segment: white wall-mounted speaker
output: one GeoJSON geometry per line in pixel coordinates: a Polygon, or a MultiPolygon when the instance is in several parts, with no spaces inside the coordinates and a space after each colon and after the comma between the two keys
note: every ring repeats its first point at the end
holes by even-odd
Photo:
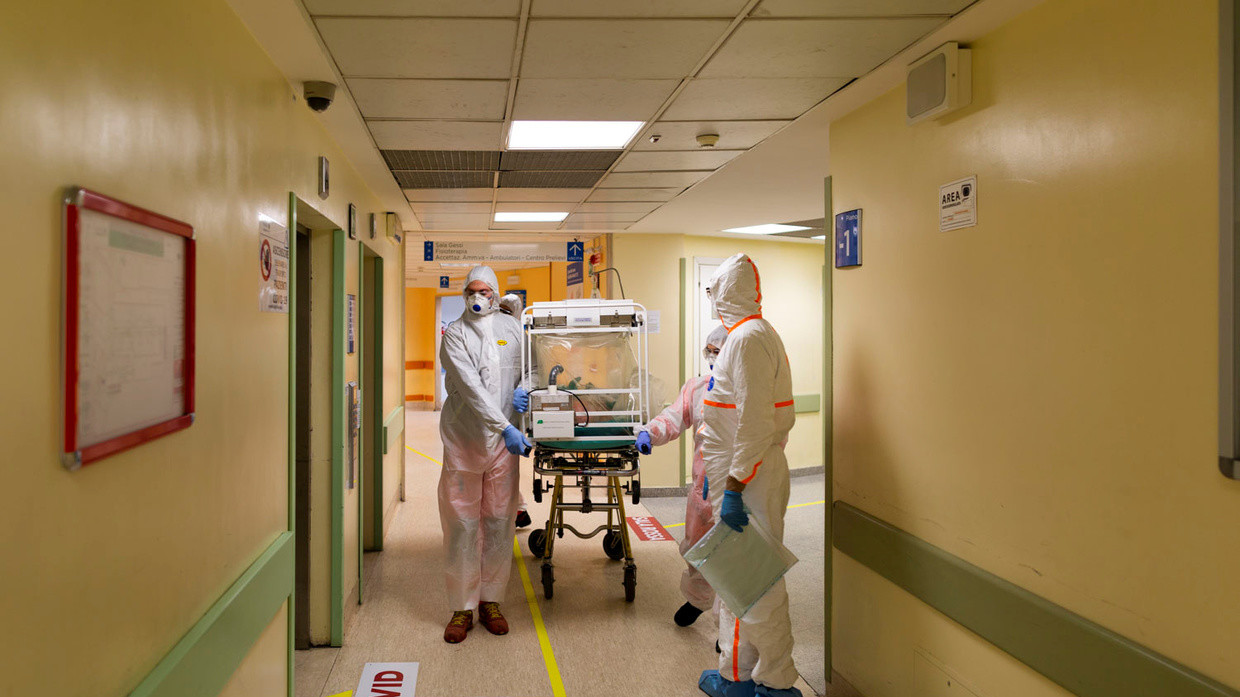
{"type": "Polygon", "coordinates": [[[971,51],[966,48],[960,48],[957,42],[948,42],[908,66],[906,85],[906,106],[907,124],[912,124],[928,119],[939,117],[971,104],[971,51]]]}

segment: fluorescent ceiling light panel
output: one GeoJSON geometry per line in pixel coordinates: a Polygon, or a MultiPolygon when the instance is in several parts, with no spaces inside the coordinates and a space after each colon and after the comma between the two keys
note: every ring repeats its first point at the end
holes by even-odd
{"type": "Polygon", "coordinates": [[[568,212],[496,212],[494,216],[494,222],[561,222],[568,216],[568,212]]]}
{"type": "Polygon", "coordinates": [[[804,226],[798,226],[778,224],[762,224],[752,226],[740,227],[722,230],[726,232],[749,234],[771,234],[811,229],[804,226]]]}
{"type": "Polygon", "coordinates": [[[823,235],[817,235],[812,237],[812,239],[819,240],[823,240],[827,239],[825,234],[823,235]]]}
{"type": "Polygon", "coordinates": [[[561,149],[584,150],[622,150],[644,125],[642,121],[514,121],[510,129],[507,146],[510,150],[552,150],[561,149]]]}

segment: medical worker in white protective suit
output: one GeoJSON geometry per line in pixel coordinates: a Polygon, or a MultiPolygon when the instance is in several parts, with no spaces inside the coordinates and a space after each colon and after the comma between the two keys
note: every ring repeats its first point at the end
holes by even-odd
{"type": "Polygon", "coordinates": [[[516,319],[498,311],[497,278],[488,266],[476,266],[467,274],[464,291],[466,307],[461,317],[447,327],[442,336],[440,360],[445,370],[446,396],[439,427],[444,447],[444,465],[438,488],[439,509],[444,538],[448,600],[454,612],[443,637],[449,644],[462,642],[473,623],[473,610],[478,609],[480,622],[493,634],[507,634],[508,626],[498,607],[504,597],[512,563],[512,544],[519,489],[519,456],[533,446],[513,423],[517,409],[526,409],[528,397],[516,391],[520,369],[522,330],[516,319]]]}
{"type": "MultiPolygon", "coordinates": [[[[686,553],[713,526],[713,517],[704,470],[701,429],[703,416],[703,399],[710,385],[711,375],[693,377],[685,383],[674,403],[648,423],[637,436],[636,448],[644,454],[650,454],[652,448],[666,444],[678,438],[686,431],[693,432],[694,444],[691,486],[687,496],[685,520],[685,534],[680,546],[680,553],[686,553]]],[[[693,624],[703,611],[710,609],[714,601],[715,593],[709,584],[695,568],[687,564],[682,574],[681,589],[686,601],[674,614],[675,624],[683,627],[693,624]]],[[[712,368],[728,335],[722,324],[708,334],[703,353],[707,362],[712,368]]]]}
{"type": "MultiPolygon", "coordinates": [[[[729,334],[713,369],[714,383],[704,396],[703,456],[713,508],[722,523],[741,531],[751,516],[782,542],[785,514],[789,498],[789,473],[783,447],[795,419],[789,363],[780,336],[762,316],[759,272],[748,256],[739,253],[724,262],[709,281],[708,294],[729,334]]],[[[698,685],[702,691],[714,697],[747,697],[753,695],[780,697],[802,696],[793,685],[798,676],[791,656],[793,645],[785,581],[780,580],[739,620],[721,602],[719,643],[722,650],[718,670],[703,671],[698,685]]]]}

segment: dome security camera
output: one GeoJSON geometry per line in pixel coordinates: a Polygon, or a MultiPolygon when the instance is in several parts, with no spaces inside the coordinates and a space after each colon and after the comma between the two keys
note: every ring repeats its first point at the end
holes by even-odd
{"type": "Polygon", "coordinates": [[[308,105],[314,112],[321,112],[326,110],[330,106],[333,101],[336,87],[334,83],[322,81],[306,81],[303,83],[304,97],[308,105]]]}

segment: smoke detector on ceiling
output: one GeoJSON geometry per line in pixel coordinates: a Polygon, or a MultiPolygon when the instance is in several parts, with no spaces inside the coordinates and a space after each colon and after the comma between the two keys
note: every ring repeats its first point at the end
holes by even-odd
{"type": "Polygon", "coordinates": [[[712,148],[719,142],[719,135],[714,133],[707,133],[703,134],[696,135],[696,140],[699,146],[703,148],[712,148]]]}

